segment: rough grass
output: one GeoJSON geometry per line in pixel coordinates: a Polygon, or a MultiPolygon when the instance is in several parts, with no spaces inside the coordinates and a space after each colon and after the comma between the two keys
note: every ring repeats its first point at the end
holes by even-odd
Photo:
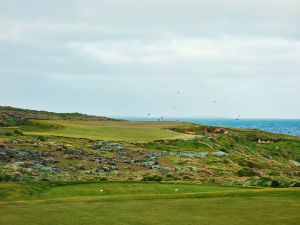
{"type": "Polygon", "coordinates": [[[177,138],[188,139],[194,136],[191,135],[180,133],[166,129],[171,127],[178,126],[182,125],[184,123],[168,122],[137,122],[115,121],[53,121],[35,121],[34,125],[28,126],[22,128],[26,134],[45,135],[50,135],[70,137],[81,138],[86,138],[94,140],[107,140],[116,141],[139,142],[145,142],[152,141],[160,139],[175,139],[177,138]]]}
{"type": "Polygon", "coordinates": [[[178,139],[174,140],[158,140],[153,142],[143,143],[139,145],[142,146],[146,148],[158,150],[163,151],[179,151],[200,152],[210,152],[214,150],[213,146],[211,143],[202,141],[198,139],[185,140],[178,139]]]}
{"type": "Polygon", "coordinates": [[[135,183],[84,183],[78,184],[38,183],[34,184],[8,183],[0,183],[0,224],[19,225],[37,224],[41,225],[52,224],[72,225],[107,224],[202,224],[244,224],[248,225],[257,224],[297,224],[299,219],[298,209],[300,205],[300,191],[296,189],[265,189],[217,186],[211,185],[183,184],[135,183]]]}

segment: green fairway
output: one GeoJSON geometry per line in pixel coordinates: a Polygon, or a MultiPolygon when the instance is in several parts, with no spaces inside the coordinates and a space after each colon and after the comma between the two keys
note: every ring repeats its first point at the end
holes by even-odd
{"type": "Polygon", "coordinates": [[[151,141],[159,139],[175,139],[177,138],[188,139],[193,137],[193,135],[184,134],[173,131],[166,129],[167,128],[179,126],[183,125],[185,123],[173,122],[137,122],[115,121],[64,121],[50,120],[48,121],[41,121],[35,122],[36,126],[23,128],[27,134],[50,135],[63,136],[67,137],[86,138],[96,140],[110,140],[117,141],[140,142],[144,142],[151,141]],[[47,125],[52,124],[60,125],[64,127],[60,129],[47,129],[47,125]],[[44,125],[42,126],[46,128],[39,128],[39,125],[44,125]]]}
{"type": "Polygon", "coordinates": [[[37,224],[41,225],[52,224],[72,225],[107,224],[198,224],[228,224],[232,225],[237,224],[297,224],[300,218],[297,210],[300,206],[300,190],[294,189],[282,189],[229,187],[212,185],[180,184],[138,183],[87,183],[71,184],[37,183],[33,184],[11,183],[0,183],[0,224],[19,225],[37,224]]]}

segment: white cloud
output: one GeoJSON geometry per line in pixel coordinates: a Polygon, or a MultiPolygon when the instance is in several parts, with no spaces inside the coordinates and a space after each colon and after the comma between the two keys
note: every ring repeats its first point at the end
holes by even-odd
{"type": "Polygon", "coordinates": [[[274,66],[275,63],[285,66],[284,64],[298,66],[300,57],[300,41],[290,41],[279,38],[258,38],[254,37],[250,38],[226,38],[218,39],[196,38],[175,38],[169,39],[164,39],[151,42],[133,41],[114,41],[92,42],[73,42],[69,44],[70,48],[85,56],[94,58],[104,63],[113,64],[127,64],[145,63],[168,64],[180,62],[184,64],[187,61],[193,61],[197,62],[208,61],[216,61],[240,65],[240,63],[245,64],[271,64],[268,66],[274,66]]]}
{"type": "Polygon", "coordinates": [[[75,50],[84,55],[90,56],[95,58],[102,62],[115,64],[113,63],[163,63],[173,61],[173,59],[176,55],[176,49],[172,48],[172,44],[161,41],[150,43],[144,43],[139,41],[129,42],[118,42],[104,41],[106,42],[94,43],[70,43],[70,47],[75,50]]]}

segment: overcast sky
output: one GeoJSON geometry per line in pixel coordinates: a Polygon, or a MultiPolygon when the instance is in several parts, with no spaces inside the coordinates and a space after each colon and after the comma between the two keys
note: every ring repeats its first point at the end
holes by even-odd
{"type": "Polygon", "coordinates": [[[110,116],[157,116],[182,117],[199,116],[257,118],[300,118],[300,0],[294,0],[206,0],[39,0],[0,0],[0,105],[5,105],[61,112],[79,112],[110,116]]]}

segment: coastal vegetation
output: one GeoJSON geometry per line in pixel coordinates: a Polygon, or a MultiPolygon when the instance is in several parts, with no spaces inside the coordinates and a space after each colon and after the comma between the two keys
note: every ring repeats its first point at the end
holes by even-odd
{"type": "Polygon", "coordinates": [[[76,113],[66,113],[60,114],[5,107],[0,107],[0,200],[1,224],[30,224],[34,220],[39,224],[175,224],[182,220],[186,224],[295,224],[299,217],[296,210],[299,206],[300,186],[300,137],[269,133],[258,130],[215,127],[178,122],[132,122],[76,113]],[[60,212],[64,213],[57,217],[60,212]]]}

